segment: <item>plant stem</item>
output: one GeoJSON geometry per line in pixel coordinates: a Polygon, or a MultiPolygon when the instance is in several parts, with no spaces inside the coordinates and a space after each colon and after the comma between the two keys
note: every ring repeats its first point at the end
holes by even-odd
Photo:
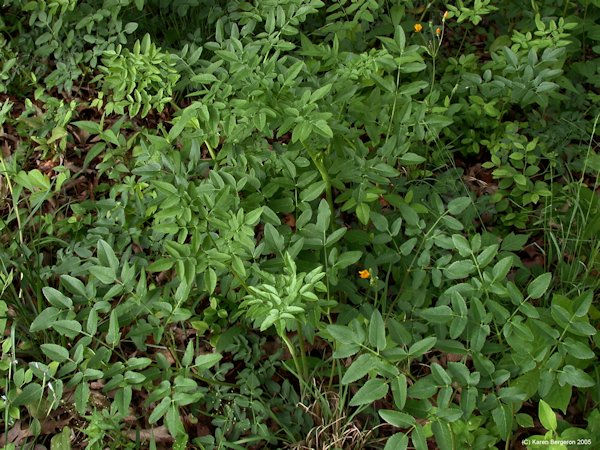
{"type": "MultiPolygon", "coordinates": [[[[14,207],[16,217],[20,244],[24,246],[23,228],[20,216],[18,205],[18,199],[15,198],[14,192],[11,180],[1,151],[0,152],[0,163],[2,164],[4,176],[5,176],[13,204],[13,209],[14,207]]],[[[22,301],[23,297],[23,271],[21,271],[20,276],[20,284],[19,289],[18,296],[22,301]]],[[[38,313],[42,311],[43,308],[42,297],[38,295],[37,301],[38,313]]]]}
{"type": "Polygon", "coordinates": [[[569,3],[569,0],[565,0],[562,15],[563,18],[567,16],[566,15],[569,3]]]}
{"type": "Polygon", "coordinates": [[[218,168],[218,163],[217,161],[215,152],[211,145],[209,144],[208,140],[205,140],[204,143],[206,146],[212,159],[213,159],[215,166],[215,168],[218,168]]]}
{"type": "Polygon", "coordinates": [[[299,380],[301,395],[302,398],[304,395],[304,389],[305,391],[304,385],[303,372],[301,367],[301,363],[298,358],[291,342],[284,331],[280,336],[286,345],[292,357],[297,373],[296,375],[299,380]]]}
{"type": "Polygon", "coordinates": [[[435,82],[436,62],[436,56],[434,55],[432,59],[432,76],[431,83],[430,92],[433,92],[433,90],[435,82]]]}
{"type": "Polygon", "coordinates": [[[297,327],[298,331],[297,333],[299,342],[300,354],[300,359],[303,371],[302,375],[306,382],[308,379],[308,367],[306,359],[306,348],[305,341],[301,327],[301,324],[297,322],[297,327]]]}
{"type": "Polygon", "coordinates": [[[303,141],[302,145],[303,144],[315,166],[319,172],[323,181],[325,182],[326,198],[329,205],[332,217],[333,219],[334,213],[333,198],[332,193],[331,180],[329,176],[326,168],[323,163],[322,154],[318,155],[309,149],[303,141]]]}

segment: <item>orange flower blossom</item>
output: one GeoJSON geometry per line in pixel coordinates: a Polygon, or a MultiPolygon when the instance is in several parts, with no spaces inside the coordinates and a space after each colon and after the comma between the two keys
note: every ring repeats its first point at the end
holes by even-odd
{"type": "Polygon", "coordinates": [[[370,272],[368,269],[365,269],[358,272],[360,278],[365,279],[367,279],[371,277],[371,273],[370,272]]]}

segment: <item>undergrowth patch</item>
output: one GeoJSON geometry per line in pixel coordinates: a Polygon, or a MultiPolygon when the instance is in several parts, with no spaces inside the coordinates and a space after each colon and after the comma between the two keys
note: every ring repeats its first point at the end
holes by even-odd
{"type": "Polygon", "coordinates": [[[230,1],[184,0],[2,0],[0,9],[0,446],[7,448],[386,449],[597,448],[600,444],[599,310],[600,226],[598,133],[600,72],[600,3],[596,0],[522,2],[515,0],[340,0],[230,1]]]}

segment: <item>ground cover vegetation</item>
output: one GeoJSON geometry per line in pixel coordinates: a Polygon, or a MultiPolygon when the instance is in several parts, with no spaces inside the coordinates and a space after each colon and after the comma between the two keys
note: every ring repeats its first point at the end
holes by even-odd
{"type": "Polygon", "coordinates": [[[600,230],[598,118],[600,114],[600,0],[250,0],[0,0],[0,446],[7,448],[389,449],[591,448],[600,446],[599,286],[600,230]]]}

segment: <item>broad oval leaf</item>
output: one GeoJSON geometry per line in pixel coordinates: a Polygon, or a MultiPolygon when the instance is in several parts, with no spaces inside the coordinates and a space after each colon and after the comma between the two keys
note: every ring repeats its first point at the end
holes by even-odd
{"type": "Polygon", "coordinates": [[[377,378],[368,381],[358,390],[349,403],[350,406],[358,406],[371,403],[384,397],[387,393],[389,388],[387,383],[386,383],[381,379],[377,378]]]}
{"type": "Polygon", "coordinates": [[[370,371],[376,368],[377,359],[374,355],[368,354],[363,354],[358,357],[351,365],[346,371],[341,381],[342,384],[345,385],[352,383],[360,379],[366,375],[370,371]]]}

